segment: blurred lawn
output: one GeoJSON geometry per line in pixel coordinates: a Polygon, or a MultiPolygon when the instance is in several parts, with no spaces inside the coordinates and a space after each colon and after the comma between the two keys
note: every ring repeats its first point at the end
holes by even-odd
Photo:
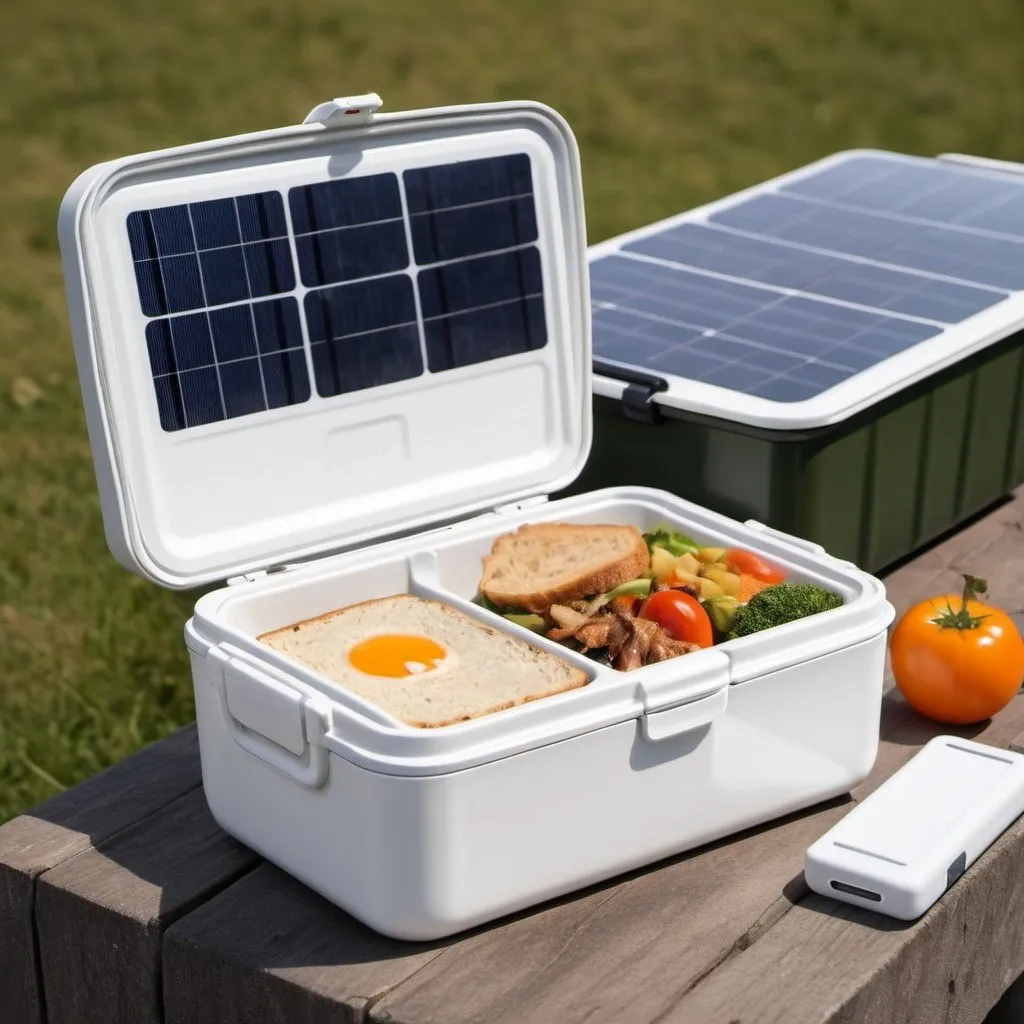
{"type": "Polygon", "coordinates": [[[297,0],[292,4],[222,0],[109,0],[91,5],[62,0],[11,1],[0,8],[0,588],[0,821],[193,718],[191,687],[181,633],[196,595],[170,595],[116,567],[105,546],[67,326],[55,231],[59,198],[78,172],[97,161],[131,152],[297,122],[317,102],[338,94],[379,91],[388,109],[493,99],[535,98],[565,113],[581,141],[591,241],[705,201],[841,148],[873,145],[926,154],[953,150],[1024,159],[1024,5],[1017,0],[935,5],[929,0],[650,0],[639,6],[604,0],[348,0],[297,0]]]}

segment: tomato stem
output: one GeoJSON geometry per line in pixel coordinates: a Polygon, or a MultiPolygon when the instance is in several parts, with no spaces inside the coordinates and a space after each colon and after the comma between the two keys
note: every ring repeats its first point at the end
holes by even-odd
{"type": "Polygon", "coordinates": [[[987,615],[975,616],[970,615],[968,611],[968,603],[987,593],[988,585],[986,580],[964,573],[964,584],[962,594],[962,603],[959,611],[954,611],[948,599],[946,603],[946,609],[931,621],[941,629],[952,629],[967,630],[977,628],[987,615]]]}

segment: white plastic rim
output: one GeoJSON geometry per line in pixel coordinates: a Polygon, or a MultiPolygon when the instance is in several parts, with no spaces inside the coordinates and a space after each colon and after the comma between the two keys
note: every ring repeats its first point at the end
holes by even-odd
{"type": "MultiPolygon", "coordinates": [[[[578,152],[570,128],[558,114],[539,103],[473,105],[375,116],[368,122],[339,128],[313,123],[130,157],[93,167],[71,186],[60,209],[59,230],[74,343],[108,542],[116,557],[129,568],[169,587],[190,587],[416,530],[567,486],[581,472],[591,445],[591,350],[585,223],[578,152]],[[350,394],[321,398],[310,368],[311,397],[304,403],[168,433],[159,422],[125,222],[128,212],[319,182],[520,152],[530,155],[543,273],[548,341],[541,349],[350,394]]],[[[299,304],[307,366],[310,358],[302,302],[306,289],[298,279],[292,294],[299,304]]]]}
{"type": "Polygon", "coordinates": [[[291,568],[284,573],[212,592],[200,599],[185,634],[189,649],[206,658],[215,647],[224,647],[306,696],[330,702],[334,726],[323,741],[336,753],[373,771],[402,775],[437,774],[457,770],[613,724],[707,698],[727,687],[853,646],[885,631],[895,615],[880,582],[851,564],[833,559],[817,547],[754,524],[742,524],[666,493],[644,488],[611,488],[512,513],[481,517],[443,531],[409,538],[291,568]],[[527,522],[631,523],[645,530],[667,522],[712,546],[745,546],[781,566],[788,575],[833,588],[845,598],[841,608],[625,674],[608,669],[471,604],[479,579],[480,558],[495,538],[527,522]],[[582,688],[445,728],[418,729],[403,725],[383,711],[254,639],[257,635],[340,607],[401,592],[440,600],[585,669],[592,681],[582,688]]]}
{"type": "MultiPolygon", "coordinates": [[[[1024,292],[1020,292],[944,331],[942,335],[925,340],[802,402],[777,402],[660,372],[669,387],[651,398],[658,406],[762,428],[784,431],[820,428],[840,423],[904,389],[992,345],[1024,327],[1024,292]]],[[[893,158],[893,153],[866,149],[843,151],[715,201],[647,225],[591,246],[588,251],[589,261],[618,252],[623,246],[683,223],[701,223],[714,214],[838,164],[854,155],[893,158]]],[[[1004,180],[1012,172],[1008,166],[960,159],[958,163],[968,172],[1004,180]]],[[[619,400],[628,385],[624,382],[595,373],[593,391],[603,397],[619,400]]],[[[749,285],[758,283],[688,267],[696,273],[749,285]]],[[[772,287],[777,293],[805,294],[791,289],[772,287]]],[[[899,155],[901,161],[930,160],[899,155]]]]}

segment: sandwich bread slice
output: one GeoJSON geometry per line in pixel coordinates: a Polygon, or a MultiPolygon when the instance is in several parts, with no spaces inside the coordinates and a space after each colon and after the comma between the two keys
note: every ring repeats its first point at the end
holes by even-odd
{"type": "Polygon", "coordinates": [[[635,526],[549,524],[526,525],[496,540],[489,556],[485,557],[480,590],[498,608],[521,609],[540,614],[546,613],[552,604],[563,604],[596,596],[639,577],[649,570],[649,553],[642,534],[635,526]]]}
{"type": "Polygon", "coordinates": [[[352,606],[261,635],[258,640],[333,681],[412,727],[429,728],[451,725],[586,685],[589,677],[583,671],[557,657],[481,623],[450,606],[411,595],[397,595],[352,606]]]}

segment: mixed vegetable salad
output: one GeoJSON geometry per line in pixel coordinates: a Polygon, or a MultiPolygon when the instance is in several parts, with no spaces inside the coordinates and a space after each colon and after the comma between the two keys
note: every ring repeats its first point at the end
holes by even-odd
{"type": "Polygon", "coordinates": [[[651,558],[648,571],[636,579],[588,599],[552,605],[545,615],[491,608],[508,619],[619,670],[627,671],[761,631],[841,606],[841,596],[814,584],[789,581],[781,570],[751,551],[735,548],[701,547],[692,539],[665,527],[643,534],[651,558]]]}

